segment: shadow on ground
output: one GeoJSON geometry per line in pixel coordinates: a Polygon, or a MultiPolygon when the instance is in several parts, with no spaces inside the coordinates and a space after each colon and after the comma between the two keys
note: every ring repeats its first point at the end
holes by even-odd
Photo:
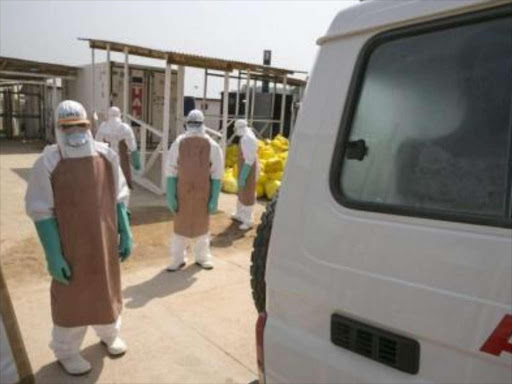
{"type": "Polygon", "coordinates": [[[212,235],[211,242],[211,247],[222,248],[227,248],[232,246],[235,241],[239,240],[244,238],[249,231],[245,230],[239,230],[240,222],[232,221],[222,232],[212,235]]]}
{"type": "Polygon", "coordinates": [[[128,308],[138,308],[143,307],[149,302],[154,299],[166,297],[173,294],[187,289],[198,280],[195,274],[202,270],[199,266],[191,265],[184,269],[176,272],[169,272],[162,270],[150,279],[139,284],[127,287],[123,292],[123,296],[126,300],[125,305],[128,308]]]}
{"type": "Polygon", "coordinates": [[[42,141],[33,141],[11,140],[0,140],[0,154],[5,155],[18,154],[41,153],[44,148],[46,144],[42,141]]]}
{"type": "Polygon", "coordinates": [[[32,168],[12,168],[11,170],[15,173],[22,179],[26,182],[28,183],[30,176],[32,168]]]}
{"type": "Polygon", "coordinates": [[[96,383],[100,376],[104,366],[104,359],[109,357],[104,347],[99,343],[97,343],[88,347],[81,352],[82,356],[92,364],[92,370],[88,374],[81,376],[71,376],[65,373],[62,367],[55,361],[42,367],[39,371],[35,373],[35,380],[37,384],[55,384],[96,383]]]}
{"type": "Polygon", "coordinates": [[[167,207],[161,206],[134,206],[136,207],[130,208],[131,212],[131,225],[134,226],[173,221],[174,217],[167,207]]]}

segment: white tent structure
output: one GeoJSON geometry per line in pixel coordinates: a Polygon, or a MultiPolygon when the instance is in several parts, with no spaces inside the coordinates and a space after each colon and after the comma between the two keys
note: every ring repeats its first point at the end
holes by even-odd
{"type": "MultiPolygon", "coordinates": [[[[208,129],[208,133],[219,141],[224,151],[233,138],[228,137],[228,128],[237,118],[244,118],[251,122],[263,122],[269,124],[278,123],[282,133],[285,119],[285,102],[281,103],[280,120],[269,119],[261,120],[254,119],[254,94],[258,82],[274,82],[274,96],[280,83],[283,97],[285,97],[289,86],[299,87],[301,95],[306,83],[302,80],[289,77],[297,72],[303,72],[257,64],[201,56],[171,51],[166,51],[110,41],[91,39],[80,39],[88,42],[91,49],[93,80],[94,77],[95,50],[106,50],[107,65],[110,65],[112,51],[124,54],[124,80],[122,104],[123,115],[125,122],[133,122],[139,131],[142,166],[142,173],[135,176],[133,181],[157,194],[165,194],[165,162],[169,147],[170,139],[180,134],[184,122],[182,114],[177,114],[175,121],[171,121],[171,74],[174,70],[173,65],[177,70],[177,85],[176,111],[183,111],[185,71],[185,67],[204,68],[204,81],[203,100],[207,99],[208,77],[223,77],[224,83],[221,116],[206,116],[219,118],[221,125],[221,130],[208,129]],[[130,55],[148,58],[165,60],[165,78],[163,120],[163,127],[154,127],[130,115],[129,92],[129,61],[130,55]],[[230,80],[237,80],[237,89],[235,114],[228,115],[228,100],[230,88],[230,80]],[[247,105],[243,116],[238,116],[240,97],[241,82],[245,82],[245,100],[251,100],[251,105],[247,105]],[[160,139],[157,146],[150,155],[147,143],[148,132],[160,139]],[[161,164],[157,182],[147,177],[157,162],[161,164]],[[254,93],[251,98],[250,92],[254,93]]],[[[95,109],[103,109],[110,106],[112,101],[112,92],[110,88],[107,92],[107,106],[97,106],[94,100],[90,101],[95,109]]],[[[93,89],[91,97],[94,98],[94,84],[92,84],[93,89]]]]}

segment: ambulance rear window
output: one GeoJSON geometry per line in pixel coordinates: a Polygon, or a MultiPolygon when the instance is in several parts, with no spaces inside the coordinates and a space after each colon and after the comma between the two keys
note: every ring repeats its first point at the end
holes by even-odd
{"type": "Polygon", "coordinates": [[[478,14],[472,21],[456,22],[446,25],[381,36],[368,46],[364,53],[352,96],[352,102],[346,112],[338,148],[339,153],[333,167],[331,188],[341,203],[349,207],[417,216],[507,227],[511,226],[512,142],[512,7],[508,6],[484,15],[478,14]]]}

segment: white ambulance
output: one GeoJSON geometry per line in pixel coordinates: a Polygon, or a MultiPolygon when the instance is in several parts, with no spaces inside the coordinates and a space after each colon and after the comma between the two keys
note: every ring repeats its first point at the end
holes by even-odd
{"type": "Polygon", "coordinates": [[[260,314],[257,326],[258,364],[262,383],[512,383],[512,1],[459,1],[365,1],[337,14],[326,35],[318,40],[319,50],[298,117],[280,196],[264,216],[254,245],[252,273],[254,295],[260,314]]]}

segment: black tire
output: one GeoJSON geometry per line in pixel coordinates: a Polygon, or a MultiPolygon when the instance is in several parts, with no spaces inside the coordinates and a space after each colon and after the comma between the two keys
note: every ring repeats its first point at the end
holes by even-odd
{"type": "Polygon", "coordinates": [[[266,291],[265,274],[268,249],[270,242],[274,215],[278,196],[277,194],[267,206],[265,212],[262,216],[260,225],[258,226],[256,236],[253,243],[253,251],[251,255],[251,266],[250,270],[251,278],[251,285],[253,298],[256,308],[259,313],[264,312],[266,307],[266,291]]]}

